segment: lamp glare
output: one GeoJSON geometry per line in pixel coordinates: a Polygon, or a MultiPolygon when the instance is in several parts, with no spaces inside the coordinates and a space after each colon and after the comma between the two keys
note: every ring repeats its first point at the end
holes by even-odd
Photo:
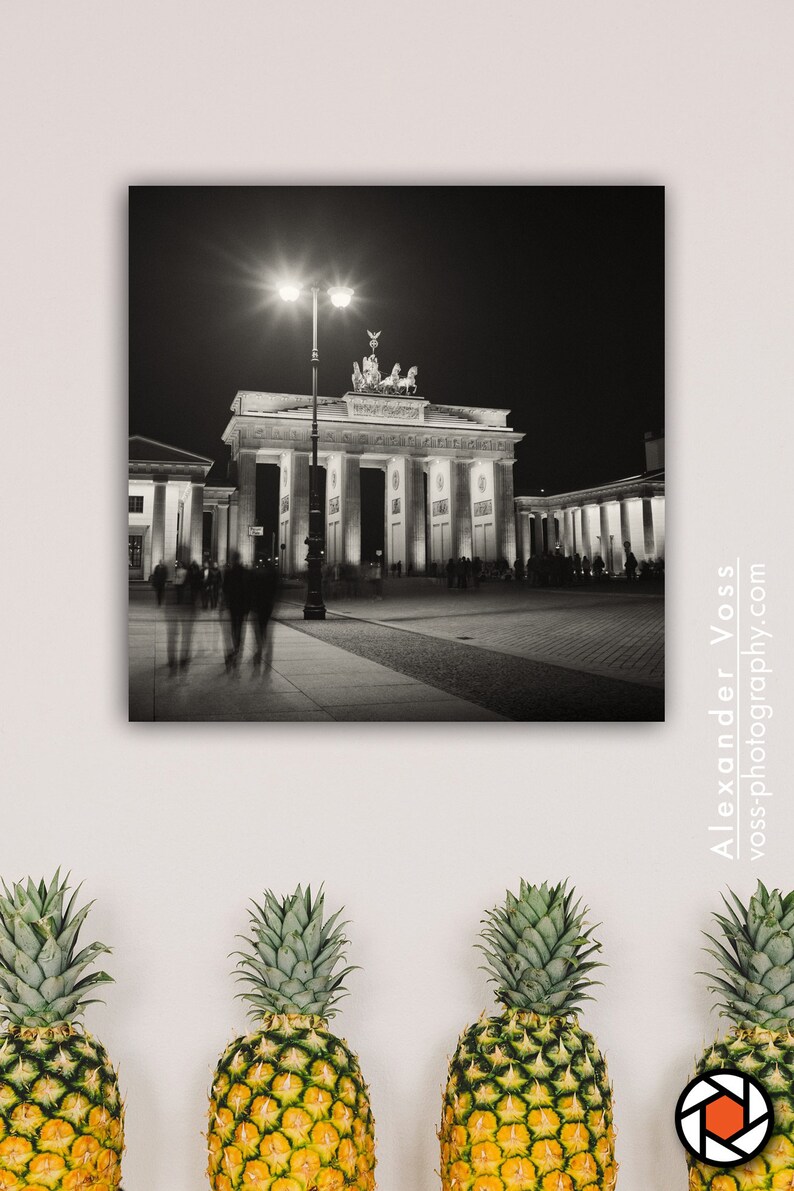
{"type": "Polygon", "coordinates": [[[329,288],[328,294],[333,304],[337,307],[342,308],[349,305],[354,292],[350,287],[337,286],[329,288]]]}
{"type": "Polygon", "coordinates": [[[286,284],[280,288],[280,296],[284,301],[293,302],[297,301],[300,295],[300,288],[292,284],[286,284]]]}

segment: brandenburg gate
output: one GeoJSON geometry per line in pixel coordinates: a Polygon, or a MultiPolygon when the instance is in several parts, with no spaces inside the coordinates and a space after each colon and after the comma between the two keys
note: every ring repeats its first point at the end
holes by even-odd
{"type": "MultiPolygon", "coordinates": [[[[325,563],[361,563],[361,468],[376,468],[385,473],[384,526],[384,564],[401,562],[402,570],[422,574],[434,563],[440,569],[450,557],[479,557],[485,561],[505,558],[511,566],[516,554],[513,472],[515,446],[525,437],[508,426],[509,409],[434,404],[416,393],[416,366],[402,377],[399,363],[383,379],[375,354],[379,333],[370,333],[371,355],[353,366],[353,388],[340,397],[318,397],[319,462],[326,472],[325,523],[325,563]]],[[[240,390],[231,405],[232,416],[223,435],[237,466],[237,485],[229,511],[229,538],[247,565],[253,561],[254,541],[248,530],[256,525],[256,467],[275,466],[280,470],[278,535],[284,575],[296,575],[305,569],[309,523],[311,396],[240,390]]]]}

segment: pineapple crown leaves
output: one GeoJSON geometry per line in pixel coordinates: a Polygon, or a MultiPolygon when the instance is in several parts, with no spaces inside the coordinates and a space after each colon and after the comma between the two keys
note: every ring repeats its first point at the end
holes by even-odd
{"type": "Polygon", "coordinates": [[[327,1020],[335,1014],[335,1005],[346,993],[343,987],[344,978],[356,968],[349,966],[337,971],[339,964],[344,962],[348,941],[344,933],[345,922],[339,922],[341,910],[325,919],[323,888],[314,899],[310,888],[298,887],[295,893],[282,899],[266,890],[261,906],[254,901],[250,913],[251,936],[238,936],[247,946],[246,950],[232,953],[238,957],[237,979],[250,987],[236,995],[248,1003],[251,1017],[257,1018],[265,1014],[315,1015],[327,1020]]]}
{"type": "Polygon", "coordinates": [[[587,990],[598,984],[589,973],[604,965],[592,958],[602,946],[590,936],[593,928],[585,924],[586,909],[565,882],[555,885],[532,886],[522,879],[517,897],[508,890],[504,904],[487,913],[478,948],[486,957],[485,969],[496,986],[498,1001],[509,1009],[528,1010],[546,1016],[562,1016],[579,1011],[582,1001],[593,999],[587,990]]]}
{"type": "Polygon", "coordinates": [[[721,997],[716,1007],[739,1026],[757,1026],[774,1031],[791,1029],[794,1018],[794,891],[784,895],[779,889],[769,891],[760,880],[746,907],[732,890],[728,889],[729,899],[722,895],[726,914],[715,912],[713,916],[721,929],[722,940],[704,932],[710,946],[703,949],[720,965],[717,973],[704,973],[712,982],[708,989],[721,997]]]}
{"type": "Polygon", "coordinates": [[[77,952],[78,935],[94,902],[76,910],[79,885],[67,902],[68,876],[62,882],[59,868],[49,883],[43,880],[37,886],[31,879],[8,886],[3,880],[0,898],[0,1006],[10,1023],[28,1028],[42,1028],[71,1023],[81,1016],[86,1006],[96,1002],[86,995],[98,985],[113,981],[105,971],[85,972],[102,954],[110,954],[110,948],[96,941],[77,952]]]}

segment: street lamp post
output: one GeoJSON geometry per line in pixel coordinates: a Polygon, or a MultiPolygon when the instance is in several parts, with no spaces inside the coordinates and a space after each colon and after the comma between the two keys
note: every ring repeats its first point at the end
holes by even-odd
{"type": "MultiPolygon", "coordinates": [[[[305,620],[325,619],[326,613],[322,590],[323,530],[323,515],[320,503],[318,477],[318,443],[319,439],[317,406],[319,357],[318,348],[318,296],[321,288],[316,284],[311,287],[312,299],[312,325],[313,331],[311,360],[312,374],[312,407],[309,523],[307,563],[307,590],[303,613],[305,620]]],[[[328,294],[334,306],[343,307],[348,305],[354,291],[348,287],[335,286],[328,289],[328,294]]],[[[283,300],[293,302],[300,296],[300,287],[286,284],[279,292],[283,300]]]]}

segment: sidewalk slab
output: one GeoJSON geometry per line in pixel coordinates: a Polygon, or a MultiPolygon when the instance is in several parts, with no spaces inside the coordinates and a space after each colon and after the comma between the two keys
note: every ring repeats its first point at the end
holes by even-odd
{"type": "Polygon", "coordinates": [[[250,721],[296,722],[434,720],[479,721],[505,718],[390,668],[304,634],[282,622],[270,622],[270,664],[253,665],[254,633],[246,632],[238,664],[227,671],[224,658],[228,643],[227,626],[215,612],[203,611],[194,615],[137,606],[132,609],[130,620],[129,711],[131,721],[217,722],[250,721]],[[169,666],[169,653],[177,658],[177,665],[169,666]],[[179,662],[187,654],[188,665],[179,662]]]}

